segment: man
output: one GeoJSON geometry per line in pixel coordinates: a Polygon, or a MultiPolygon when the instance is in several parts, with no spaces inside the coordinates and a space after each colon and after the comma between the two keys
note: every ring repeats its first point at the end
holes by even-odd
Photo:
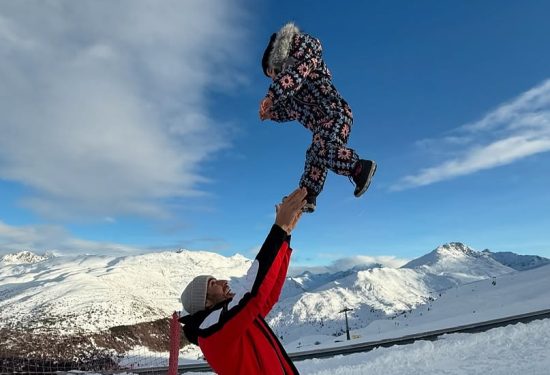
{"type": "Polygon", "coordinates": [[[183,292],[181,298],[183,306],[190,315],[180,318],[184,332],[189,341],[200,346],[204,356],[214,371],[220,375],[231,374],[240,375],[299,374],[281,344],[264,319],[279,298],[286,276],[291,254],[290,241],[290,234],[299,220],[306,202],[307,188],[298,188],[276,206],[276,218],[271,230],[244,279],[246,284],[241,291],[232,292],[226,280],[217,280],[213,276],[205,275],[198,276],[190,282],[183,292]]]}

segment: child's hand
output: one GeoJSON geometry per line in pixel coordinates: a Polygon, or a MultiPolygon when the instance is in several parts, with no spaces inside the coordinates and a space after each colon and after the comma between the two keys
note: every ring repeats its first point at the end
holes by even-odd
{"type": "Polygon", "coordinates": [[[259,112],[259,116],[262,121],[271,118],[271,113],[272,103],[273,105],[271,98],[267,97],[261,101],[260,106],[259,112]]]}

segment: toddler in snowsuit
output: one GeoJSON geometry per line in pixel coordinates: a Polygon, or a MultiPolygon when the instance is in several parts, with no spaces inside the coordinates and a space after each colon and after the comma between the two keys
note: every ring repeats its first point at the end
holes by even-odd
{"type": "Polygon", "coordinates": [[[277,122],[286,122],[296,120],[313,133],[313,140],[306,153],[305,169],[298,186],[306,187],[308,192],[307,201],[304,211],[311,212],[315,211],[316,198],[323,188],[328,169],[340,175],[349,176],[356,185],[354,195],[359,198],[368,188],[372,177],[377,169],[374,161],[360,159],[355,151],[347,147],[347,143],[353,121],[352,111],[333,84],[331,74],[322,58],[322,48],[319,40],[301,31],[292,23],[287,23],[278,32],[273,34],[263,56],[262,63],[264,74],[273,80],[265,97],[260,104],[260,120],[270,119],[277,122]]]}

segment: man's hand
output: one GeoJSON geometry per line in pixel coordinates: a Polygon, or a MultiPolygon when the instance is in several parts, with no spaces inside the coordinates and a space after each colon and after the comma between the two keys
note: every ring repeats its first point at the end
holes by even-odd
{"type": "Polygon", "coordinates": [[[289,234],[291,233],[302,215],[302,209],[306,202],[305,199],[307,195],[307,188],[298,188],[285,198],[284,198],[282,203],[276,205],[276,215],[275,224],[279,226],[289,234]]]}
{"type": "Polygon", "coordinates": [[[259,112],[259,116],[262,121],[271,118],[271,109],[273,104],[271,98],[267,97],[261,101],[260,106],[259,112]]]}

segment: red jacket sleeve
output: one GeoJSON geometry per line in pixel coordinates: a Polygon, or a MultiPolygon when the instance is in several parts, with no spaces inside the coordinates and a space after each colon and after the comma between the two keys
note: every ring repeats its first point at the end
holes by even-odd
{"type": "Polygon", "coordinates": [[[268,314],[279,299],[286,277],[291,255],[292,250],[288,245],[285,251],[280,251],[278,256],[282,257],[281,262],[280,260],[279,274],[278,274],[273,287],[266,301],[264,308],[260,314],[263,319],[268,314]]]}
{"type": "Polygon", "coordinates": [[[201,325],[198,334],[199,344],[202,336],[208,337],[207,341],[213,340],[219,345],[229,344],[240,337],[259,315],[264,317],[278,300],[286,274],[289,263],[291,250],[288,243],[289,237],[283,229],[274,224],[256,258],[254,264],[257,268],[252,288],[238,301],[232,301],[229,308],[222,314],[219,310],[211,314],[201,325]]]}

